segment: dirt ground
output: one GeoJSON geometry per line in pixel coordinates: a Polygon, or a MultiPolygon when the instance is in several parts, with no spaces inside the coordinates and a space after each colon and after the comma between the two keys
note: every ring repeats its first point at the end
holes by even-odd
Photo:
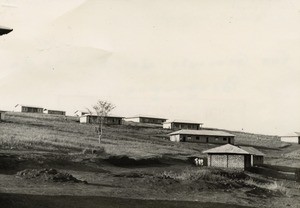
{"type": "MultiPolygon", "coordinates": [[[[0,207],[119,207],[224,207],[230,205],[230,207],[287,207],[300,208],[300,202],[299,183],[289,182],[289,190],[286,190],[285,194],[270,194],[247,187],[234,187],[226,186],[220,187],[213,183],[209,184],[200,181],[196,183],[186,182],[157,177],[157,175],[167,171],[179,171],[186,168],[196,168],[186,161],[177,160],[170,158],[165,158],[158,161],[153,160],[148,163],[135,163],[127,159],[126,166],[121,167],[114,161],[102,156],[92,155],[81,155],[61,154],[48,152],[8,151],[0,151],[0,207]],[[45,180],[25,179],[16,173],[26,169],[42,169],[44,168],[51,168],[63,173],[70,174],[80,181],[85,181],[88,183],[76,183],[71,181],[59,182],[45,180]]],[[[280,184],[286,181],[278,181],[280,184]]]]}

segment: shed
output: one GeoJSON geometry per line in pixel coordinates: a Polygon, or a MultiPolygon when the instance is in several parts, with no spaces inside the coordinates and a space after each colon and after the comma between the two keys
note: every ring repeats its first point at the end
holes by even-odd
{"type": "MultiPolygon", "coordinates": [[[[104,117],[103,123],[107,125],[121,125],[122,123],[123,117],[119,116],[117,116],[109,115],[104,117]]],[[[80,123],[97,124],[98,124],[100,120],[100,117],[96,115],[86,114],[80,117],[80,123]]]]}
{"type": "Polygon", "coordinates": [[[136,115],[138,116],[128,117],[124,118],[125,121],[129,121],[133,122],[144,123],[157,124],[161,125],[168,119],[159,117],[156,116],[144,115],[136,115]]]}
{"type": "Polygon", "coordinates": [[[284,142],[295,143],[300,144],[300,132],[291,132],[293,133],[289,133],[283,136],[281,136],[281,141],[284,142]]]}
{"type": "Polygon", "coordinates": [[[15,107],[14,111],[17,112],[33,113],[43,113],[43,109],[44,109],[43,107],[39,107],[30,105],[17,104],[15,107]]]}
{"type": "Polygon", "coordinates": [[[171,141],[178,142],[187,142],[206,143],[225,144],[229,143],[230,144],[234,144],[234,139],[235,135],[223,131],[211,130],[193,130],[181,129],[183,130],[176,131],[169,134],[170,138],[171,141]]]}
{"type": "Polygon", "coordinates": [[[251,166],[255,166],[260,165],[264,163],[264,156],[266,155],[253,147],[245,146],[240,146],[240,148],[246,151],[251,154],[251,166]]]}
{"type": "Polygon", "coordinates": [[[164,123],[163,124],[163,128],[168,129],[178,130],[179,129],[187,129],[198,130],[202,127],[203,123],[191,121],[183,120],[171,120],[173,121],[168,121],[164,123]]]}
{"type": "Polygon", "coordinates": [[[214,167],[227,168],[236,169],[240,169],[244,170],[250,167],[251,167],[251,154],[248,152],[236,146],[229,144],[225,144],[227,145],[224,145],[207,150],[206,150],[202,152],[208,154],[208,166],[214,167]]]}

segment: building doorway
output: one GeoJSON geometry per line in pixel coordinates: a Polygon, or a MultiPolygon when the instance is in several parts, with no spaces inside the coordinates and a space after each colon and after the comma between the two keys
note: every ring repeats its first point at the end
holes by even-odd
{"type": "Polygon", "coordinates": [[[251,167],[251,155],[244,155],[244,162],[245,166],[243,167],[247,168],[251,167]]]}

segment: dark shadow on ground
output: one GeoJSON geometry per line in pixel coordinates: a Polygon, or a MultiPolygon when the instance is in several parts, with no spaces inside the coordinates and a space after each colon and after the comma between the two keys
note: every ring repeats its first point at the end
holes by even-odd
{"type": "Polygon", "coordinates": [[[11,175],[15,174],[19,171],[26,169],[37,169],[46,168],[65,169],[75,171],[86,171],[100,173],[109,173],[109,171],[107,171],[99,167],[95,167],[88,165],[93,163],[91,162],[73,162],[68,159],[69,158],[64,159],[62,158],[49,155],[47,158],[36,155],[32,158],[21,158],[21,157],[17,155],[3,154],[0,153],[0,174],[4,174],[11,175]]]}
{"type": "Polygon", "coordinates": [[[141,207],[145,208],[156,207],[172,208],[170,207],[191,208],[231,208],[246,208],[246,206],[232,205],[233,204],[211,203],[198,202],[180,201],[156,200],[125,199],[123,198],[106,197],[96,196],[54,196],[34,195],[12,194],[4,194],[0,193],[0,207],[7,208],[47,208],[65,208],[69,207],[76,208],[82,208],[86,207],[91,208],[130,208],[141,207]]]}

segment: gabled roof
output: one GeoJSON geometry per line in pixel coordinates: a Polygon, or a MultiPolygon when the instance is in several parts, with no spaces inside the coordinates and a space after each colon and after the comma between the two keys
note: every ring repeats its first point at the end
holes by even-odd
{"type": "Polygon", "coordinates": [[[87,113],[88,113],[88,111],[80,110],[76,110],[74,113],[80,112],[87,113]]]}
{"type": "Polygon", "coordinates": [[[151,115],[144,115],[141,114],[133,116],[129,117],[125,117],[128,118],[142,118],[140,117],[145,118],[157,119],[168,120],[165,118],[163,118],[151,115]]]}
{"type": "Polygon", "coordinates": [[[181,129],[183,130],[176,131],[169,134],[170,135],[176,135],[180,134],[191,135],[195,135],[212,136],[226,136],[224,137],[231,136],[231,137],[236,135],[234,135],[223,131],[209,130],[195,130],[181,129]]]}
{"type": "Polygon", "coordinates": [[[300,136],[300,132],[293,132],[289,133],[285,135],[281,136],[282,137],[299,137],[300,136]]]}
{"type": "Polygon", "coordinates": [[[229,144],[225,144],[227,145],[224,145],[210,149],[203,151],[203,153],[212,154],[216,154],[220,153],[220,154],[224,153],[231,154],[248,154],[246,155],[250,154],[250,153],[236,146],[229,144]]]}
{"type": "Polygon", "coordinates": [[[240,148],[248,152],[252,155],[261,156],[263,156],[266,155],[253,147],[245,146],[240,146],[240,148]]]}
{"type": "Polygon", "coordinates": [[[28,107],[35,108],[40,108],[44,109],[44,107],[36,106],[29,105],[23,104],[19,104],[15,105],[15,107],[20,106],[28,107]]]}
{"type": "Polygon", "coordinates": [[[199,124],[199,125],[204,123],[192,121],[186,120],[182,120],[176,119],[174,120],[169,120],[164,123],[179,123],[194,124],[199,124]]]}

